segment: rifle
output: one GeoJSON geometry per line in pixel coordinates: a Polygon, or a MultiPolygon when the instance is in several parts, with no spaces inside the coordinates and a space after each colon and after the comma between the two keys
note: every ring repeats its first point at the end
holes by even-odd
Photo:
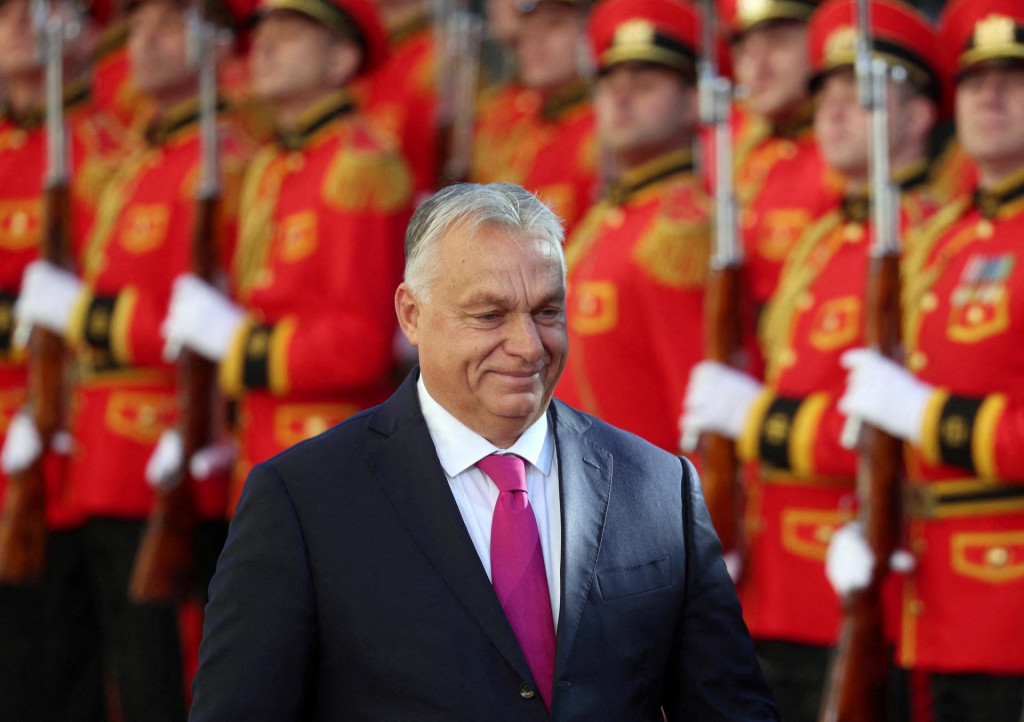
{"type": "MultiPolygon", "coordinates": [[[[60,335],[38,326],[31,330],[28,361],[29,388],[26,408],[42,438],[44,451],[31,465],[10,477],[0,525],[0,582],[13,585],[27,585],[40,581],[45,571],[47,538],[45,481],[43,469],[45,454],[64,417],[65,343],[60,335]]],[[[41,251],[43,259],[68,270],[72,265],[70,232],[70,166],[63,103],[63,42],[78,31],[76,24],[50,12],[46,0],[34,0],[33,12],[45,66],[47,165],[44,181],[44,225],[41,251]]]]}
{"type": "Polygon", "coordinates": [[[433,0],[435,48],[437,66],[439,179],[442,185],[466,180],[470,174],[472,159],[476,96],[479,82],[480,56],[484,33],[484,24],[480,17],[465,7],[465,0],[433,0]]]}
{"type": "MultiPolygon", "coordinates": [[[[843,614],[838,645],[819,719],[823,722],[883,722],[886,718],[886,680],[890,659],[884,635],[881,589],[897,539],[899,527],[899,503],[902,442],[869,425],[848,424],[842,434],[860,435],[857,492],[860,501],[859,516],[876,562],[868,586],[847,596],[842,602],[843,614]]],[[[887,85],[889,78],[900,80],[899,67],[891,68],[883,59],[870,57],[870,10],[867,0],[858,0],[858,38],[856,66],[861,104],[871,112],[871,145],[870,168],[873,202],[872,213],[873,235],[866,292],[865,343],[889,358],[901,357],[899,266],[900,245],[899,238],[898,194],[891,179],[889,163],[887,85]]]]}
{"type": "MultiPolygon", "coordinates": [[[[140,602],[175,602],[183,597],[194,574],[195,562],[195,537],[198,519],[194,490],[195,482],[189,470],[189,462],[197,451],[210,445],[214,438],[216,407],[216,364],[185,348],[178,357],[178,387],[182,415],[179,430],[183,443],[183,462],[179,482],[172,488],[159,490],[135,561],[129,588],[131,598],[140,602]]],[[[219,142],[217,124],[217,63],[218,28],[193,9],[189,17],[190,54],[199,71],[201,163],[192,240],[192,270],[199,278],[214,282],[217,266],[217,222],[222,191],[219,174],[219,142]]]]}
{"type": "MultiPolygon", "coordinates": [[[[711,270],[706,291],[705,354],[708,359],[730,365],[736,365],[741,343],[740,308],[740,274],[743,262],[742,248],[738,240],[730,116],[733,90],[730,80],[719,73],[716,50],[714,0],[703,0],[702,55],[698,69],[701,122],[714,128],[715,190],[714,248],[711,259],[711,270]]],[[[739,515],[738,510],[739,482],[734,440],[718,434],[705,434],[702,443],[706,465],[703,472],[705,498],[716,530],[726,551],[735,549],[739,541],[739,515]]]]}

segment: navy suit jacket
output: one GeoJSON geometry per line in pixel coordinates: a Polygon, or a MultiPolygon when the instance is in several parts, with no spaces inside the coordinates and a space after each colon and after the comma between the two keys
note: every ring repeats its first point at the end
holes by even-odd
{"type": "Polygon", "coordinates": [[[195,722],[324,720],[490,722],[537,720],[624,722],[674,720],[740,722],[778,719],[776,709],[762,676],[691,464],[554,400],[548,411],[558,454],[562,523],[561,597],[552,710],[546,711],[524,658],[468,534],[420,411],[414,371],[391,399],[255,467],[248,480],[211,585],[191,718],[195,722]]]}

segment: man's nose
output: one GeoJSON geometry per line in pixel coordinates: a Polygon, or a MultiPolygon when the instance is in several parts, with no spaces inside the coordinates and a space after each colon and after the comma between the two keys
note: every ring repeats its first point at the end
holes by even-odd
{"type": "Polygon", "coordinates": [[[534,362],[543,357],[544,349],[533,317],[529,314],[517,314],[509,325],[509,329],[505,344],[506,352],[518,356],[530,362],[534,362]]]}

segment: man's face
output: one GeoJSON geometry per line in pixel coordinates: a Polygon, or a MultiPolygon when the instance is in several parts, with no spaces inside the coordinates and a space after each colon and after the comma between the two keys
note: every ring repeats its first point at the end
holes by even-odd
{"type": "Polygon", "coordinates": [[[416,297],[405,283],[399,289],[396,302],[403,331],[418,351],[423,380],[432,397],[469,428],[499,446],[507,447],[546,410],[555,386],[564,369],[568,347],[565,304],[565,287],[561,263],[548,244],[534,238],[510,236],[505,229],[485,225],[471,238],[466,228],[456,227],[439,240],[434,252],[437,268],[427,301],[416,297]]]}
{"type": "Polygon", "coordinates": [[[158,96],[166,92],[176,92],[183,88],[196,83],[196,72],[190,65],[187,53],[188,43],[188,31],[184,6],[172,0],[145,0],[130,15],[128,50],[133,82],[141,92],[151,95],[158,96]]]}
{"type": "Polygon", "coordinates": [[[602,142],[612,151],[618,153],[663,148],[686,139],[695,131],[698,121],[696,92],[694,87],[684,82],[678,73],[662,66],[642,63],[623,63],[614,66],[599,78],[596,89],[595,106],[598,128],[602,142]]]}
{"type": "Polygon", "coordinates": [[[274,11],[258,24],[253,34],[250,56],[250,74],[255,94],[266,101],[282,101],[314,95],[339,85],[331,70],[334,53],[342,46],[342,41],[337,41],[324,26],[301,14],[288,11],[274,11]]]}
{"type": "Polygon", "coordinates": [[[579,77],[580,50],[583,46],[585,26],[585,15],[581,10],[570,5],[556,2],[541,2],[534,10],[522,16],[518,35],[517,56],[521,81],[528,87],[540,90],[557,90],[579,77]]]}
{"type": "Polygon", "coordinates": [[[4,0],[0,5],[0,76],[9,77],[39,69],[42,64],[37,52],[38,43],[32,22],[29,0],[4,0]]]}
{"type": "Polygon", "coordinates": [[[1024,167],[1024,66],[1009,67],[989,66],[971,72],[961,79],[957,86],[956,99],[956,122],[958,136],[966,152],[977,162],[983,173],[997,179],[1024,167]]]}
{"type": "MultiPolygon", "coordinates": [[[[857,78],[853,69],[845,68],[832,72],[826,76],[816,97],[814,128],[817,142],[828,165],[848,178],[865,179],[869,176],[869,159],[871,152],[870,128],[871,116],[859,102],[857,78]]],[[[915,148],[923,154],[924,135],[918,137],[917,133],[926,133],[932,122],[923,130],[919,129],[912,113],[912,104],[928,102],[909,87],[889,81],[887,89],[888,141],[891,162],[896,170],[898,165],[920,160],[915,148]]]]}
{"type": "Polygon", "coordinates": [[[800,22],[774,22],[755,27],[743,35],[731,48],[737,83],[747,89],[749,106],[755,113],[771,118],[779,118],[792,110],[808,98],[807,85],[811,73],[807,52],[807,25],[800,22]]]}

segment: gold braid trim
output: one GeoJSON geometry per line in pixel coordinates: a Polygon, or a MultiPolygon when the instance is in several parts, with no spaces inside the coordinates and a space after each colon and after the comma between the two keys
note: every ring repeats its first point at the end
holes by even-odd
{"type": "MultiPolygon", "coordinates": [[[[809,264],[809,258],[831,234],[841,226],[842,217],[839,210],[833,210],[822,217],[807,229],[794,247],[783,267],[777,288],[763,314],[758,331],[760,342],[767,365],[766,378],[771,385],[780,373],[779,357],[782,351],[790,346],[793,322],[799,308],[801,295],[819,274],[828,258],[821,263],[809,264]]],[[[837,247],[843,242],[842,235],[837,234],[833,246],[837,247]]],[[[834,248],[827,251],[829,258],[834,248]]]]}
{"type": "Polygon", "coordinates": [[[667,286],[675,288],[691,288],[703,286],[707,280],[711,250],[711,230],[709,221],[679,221],[662,215],[656,218],[649,228],[640,238],[633,251],[633,258],[652,278],[667,286]]]}
{"type": "Polygon", "coordinates": [[[604,221],[613,206],[606,201],[600,201],[589,209],[566,242],[565,247],[565,253],[568,272],[571,273],[574,269],[587,255],[600,236],[604,221]]]}
{"type": "Polygon", "coordinates": [[[407,167],[395,157],[377,149],[363,150],[344,145],[336,154],[325,176],[321,190],[324,199],[330,206],[343,211],[368,211],[386,213],[397,211],[409,202],[412,194],[412,181],[407,167]]]}
{"type": "Polygon", "coordinates": [[[234,271],[236,286],[241,296],[254,284],[261,270],[267,265],[269,250],[275,227],[273,221],[281,187],[286,171],[285,165],[273,146],[267,146],[260,150],[253,159],[242,183],[239,210],[238,248],[234,271]]]}

